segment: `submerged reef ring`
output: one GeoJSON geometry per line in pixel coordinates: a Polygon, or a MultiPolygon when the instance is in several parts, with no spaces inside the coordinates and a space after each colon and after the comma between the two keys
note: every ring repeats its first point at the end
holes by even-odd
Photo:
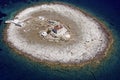
{"type": "Polygon", "coordinates": [[[13,20],[6,21],[6,23],[10,23],[7,28],[6,33],[6,41],[10,43],[10,45],[22,53],[30,56],[37,60],[43,61],[65,63],[79,63],[88,61],[105,54],[105,52],[110,47],[108,47],[111,42],[111,38],[104,25],[101,23],[95,18],[90,16],[86,13],[77,8],[63,4],[56,3],[52,3],[50,4],[44,4],[28,8],[25,9],[18,13],[13,20]],[[57,31],[59,29],[61,29],[61,24],[64,25],[65,29],[60,31],[60,36],[59,35],[57,31]],[[68,40],[64,40],[59,36],[69,38],[68,40]],[[39,35],[42,30],[43,32],[43,30],[47,31],[42,33],[43,37],[39,35]],[[50,34],[49,38],[46,39],[47,34],[50,34]],[[49,39],[53,38],[52,41],[49,39]],[[54,31],[51,33],[49,32],[54,31]],[[57,26],[57,28],[54,27],[57,26]],[[49,21],[54,21],[52,22],[49,21]]]}

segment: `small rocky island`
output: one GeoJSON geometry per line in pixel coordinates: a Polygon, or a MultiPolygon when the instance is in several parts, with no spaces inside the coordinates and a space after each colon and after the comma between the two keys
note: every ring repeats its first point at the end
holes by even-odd
{"type": "Polygon", "coordinates": [[[23,53],[21,54],[26,55],[32,59],[42,62],[53,63],[70,64],[78,64],[82,63],[87,62],[94,59],[98,59],[105,56],[110,47],[112,43],[112,39],[111,35],[104,24],[99,21],[95,18],[91,16],[87,13],[77,8],[73,7],[70,5],[58,3],[51,3],[49,4],[43,4],[28,8],[27,8],[20,12],[15,16],[13,20],[8,20],[4,23],[9,24],[6,29],[5,32],[5,41],[10,44],[8,45],[19,53],[23,53]]]}

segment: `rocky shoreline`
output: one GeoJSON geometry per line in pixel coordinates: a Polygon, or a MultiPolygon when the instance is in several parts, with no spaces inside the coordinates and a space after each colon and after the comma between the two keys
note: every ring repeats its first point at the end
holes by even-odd
{"type": "MultiPolygon", "coordinates": [[[[59,7],[64,8],[69,12],[71,10],[71,13],[69,14],[72,14],[72,12],[73,11],[75,10],[75,12],[73,12],[74,13],[79,16],[76,17],[84,17],[80,20],[82,21],[86,24],[78,24],[79,21],[75,20],[77,21],[74,21],[76,18],[68,20],[69,18],[68,16],[60,14],[61,15],[57,15],[57,14],[53,12],[55,15],[52,17],[52,15],[50,16],[49,17],[47,12],[46,15],[44,11],[43,11],[40,11],[38,9],[38,12],[35,11],[35,13],[36,13],[40,12],[38,13],[42,12],[40,13],[42,14],[36,14],[38,15],[43,15],[44,14],[45,18],[46,17],[57,19],[56,18],[62,22],[63,23],[71,24],[70,27],[72,28],[73,32],[78,32],[78,33],[73,33],[77,35],[82,34],[84,34],[80,37],[74,37],[76,42],[73,41],[72,44],[73,45],[72,48],[71,46],[70,41],[68,44],[59,44],[59,45],[55,43],[50,43],[50,44],[49,48],[45,48],[49,43],[45,44],[44,48],[47,49],[48,49],[52,46],[57,47],[55,46],[59,46],[58,48],[60,48],[59,50],[63,50],[64,51],[65,48],[69,50],[68,51],[72,49],[73,47],[77,46],[70,54],[66,52],[61,52],[62,56],[57,52],[52,54],[49,54],[49,52],[47,57],[46,54],[43,58],[41,57],[35,57],[37,56],[34,55],[40,56],[39,55],[41,56],[45,54],[42,54],[42,53],[44,50],[41,52],[38,50],[39,52],[39,54],[32,53],[30,53],[21,48],[16,48],[16,46],[19,47],[21,47],[14,44],[13,44],[15,40],[11,40],[12,39],[15,39],[15,37],[13,38],[12,35],[10,40],[10,38],[9,39],[7,38],[11,35],[10,32],[9,30],[15,29],[16,25],[14,28],[10,29],[13,25],[8,25],[6,29],[5,30],[4,37],[5,35],[4,39],[7,44],[9,44],[9,46],[17,52],[28,57],[33,60],[40,62],[51,64],[56,64],[69,65],[78,64],[76,65],[81,65],[85,64],[94,60],[98,60],[102,58],[100,57],[104,57],[109,50],[113,41],[111,33],[108,31],[104,24],[99,21],[95,18],[86,13],[82,12],[80,12],[80,15],[78,10],[70,7],[66,5],[62,4],[55,3],[53,4],[43,4],[43,6],[49,6],[47,7],[54,8],[52,5],[57,7],[55,8],[59,10],[60,12],[59,7]],[[86,33],[90,31],[85,32],[88,25],[90,26],[90,24],[94,24],[90,27],[94,26],[97,27],[95,30],[93,30],[95,28],[90,28],[88,29],[93,31],[90,32],[93,37],[94,35],[92,34],[96,34],[95,38],[94,36],[93,38],[97,40],[95,41],[96,42],[92,42],[93,41],[91,37],[86,34],[86,33]],[[86,53],[86,55],[79,51],[79,49],[82,51],[84,51],[84,48],[78,48],[76,48],[80,46],[80,45],[84,45],[82,46],[85,47],[85,50],[88,50],[88,55],[89,53],[91,57],[88,57],[86,53]],[[98,47],[104,47],[99,49],[103,49],[99,51],[96,50],[98,49],[96,48],[92,48],[91,46],[91,45],[94,46],[93,44],[95,44],[98,43],[99,45],[103,44],[104,45],[98,47]],[[74,23],[78,26],[76,31],[75,27],[74,29],[73,26],[74,24],[71,23],[71,21],[76,22],[74,23]],[[66,18],[67,18],[64,22],[63,20],[65,19],[60,18],[64,16],[66,18]],[[94,50],[93,51],[97,51],[97,52],[97,53],[92,52],[92,50],[93,49],[96,49],[94,50]],[[78,25],[84,26],[85,28],[79,27],[78,25]],[[99,35],[102,34],[103,36],[100,39],[100,37],[99,35]],[[64,58],[57,59],[59,58],[59,57],[65,57],[64,58]],[[100,33],[101,34],[97,34],[97,33],[100,31],[100,33]],[[71,48],[67,48],[68,45],[71,48]],[[80,59],[78,58],[82,56],[82,58],[80,59]],[[104,43],[99,43],[103,41],[104,43]],[[83,55],[78,55],[81,53],[83,55]],[[55,56],[53,57],[48,57],[50,56],[55,56]],[[87,20],[88,20],[89,23],[87,23],[87,20]],[[79,59],[76,61],[74,60],[79,59]],[[82,16],[80,16],[81,13],[82,16]],[[79,31],[81,32],[79,33],[78,31],[79,31]],[[101,40],[99,41],[98,41],[99,39],[101,40]],[[61,47],[60,47],[61,45],[63,46],[61,47]],[[93,55],[91,54],[94,53],[93,55]],[[64,56],[69,56],[67,57],[64,56]],[[85,20],[86,22],[84,22],[85,20]],[[96,26],[100,26],[98,27],[96,26]],[[81,29],[79,30],[77,29],[81,29]],[[89,41],[91,40],[91,42],[89,41]],[[57,55],[55,54],[57,53],[57,55]],[[56,56],[58,55],[58,57],[56,56]],[[89,21],[90,20],[92,21],[89,21]],[[96,38],[97,37],[99,38],[96,38]],[[79,41],[80,40],[82,41],[79,41]],[[85,40],[87,41],[84,41],[85,40]],[[83,41],[85,42],[82,42],[83,41]],[[77,51],[74,51],[75,50],[77,51]],[[51,59],[52,58],[54,59],[51,59]],[[61,60],[62,59],[64,60],[61,60]]],[[[35,7],[30,8],[28,11],[27,12],[29,13],[24,13],[24,9],[23,12],[18,13],[17,17],[19,17],[21,19],[25,17],[24,14],[28,14],[30,13],[30,16],[34,17],[37,16],[30,12],[29,11],[31,8],[31,10],[36,7],[39,9],[36,5],[35,7]],[[20,14],[22,13],[22,15],[20,14]]],[[[40,45],[44,45],[43,43],[47,43],[45,42],[39,42],[40,45]]],[[[25,29],[22,29],[20,31],[19,28],[16,28],[17,31],[18,29],[20,32],[25,29]]],[[[50,50],[58,50],[57,48],[53,49],[50,50]]],[[[33,44],[31,45],[26,45],[29,46],[34,46],[33,44]]],[[[43,10],[45,9],[42,6],[41,10],[43,8],[43,10]]],[[[70,15],[70,16],[74,17],[74,15],[70,15]]],[[[52,11],[49,12],[52,14],[52,11]]],[[[38,47],[36,49],[40,46],[39,45],[37,45],[38,47]]],[[[26,38],[25,40],[22,41],[26,41],[26,38]]],[[[23,34],[20,35],[23,36],[23,34]]],[[[21,40],[23,38],[22,36],[21,40]]],[[[33,49],[35,48],[30,48],[33,49]]],[[[41,5],[39,6],[41,7],[41,5]]],[[[26,8],[25,10],[27,10],[26,8]]],[[[79,20],[79,18],[77,19],[79,20]]],[[[32,30],[32,28],[30,29],[32,30]]],[[[32,32],[34,31],[30,31],[32,32]]],[[[33,33],[29,33],[31,34],[33,33]]],[[[39,39],[37,40],[39,41],[39,39]]],[[[23,45],[22,47],[24,47],[23,45]]],[[[25,48],[27,48],[26,46],[25,48]]],[[[19,40],[19,37],[18,38],[19,40]]]]}

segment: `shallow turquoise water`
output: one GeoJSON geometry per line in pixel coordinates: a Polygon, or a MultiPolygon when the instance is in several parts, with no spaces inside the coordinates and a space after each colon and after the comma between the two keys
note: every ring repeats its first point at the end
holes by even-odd
{"type": "MultiPolygon", "coordinates": [[[[108,58],[104,59],[101,63],[100,65],[99,65],[95,68],[90,65],[88,65],[82,68],[70,69],[57,68],[59,67],[51,68],[49,67],[29,60],[26,58],[15,53],[4,43],[3,38],[2,32],[6,26],[3,22],[7,19],[13,18],[14,14],[25,7],[33,5],[39,2],[39,3],[44,2],[44,0],[43,1],[35,0],[25,0],[27,1],[22,0],[18,2],[19,1],[11,0],[6,1],[8,2],[4,1],[0,2],[0,12],[5,14],[7,15],[0,15],[0,20],[2,20],[0,27],[0,80],[119,80],[120,78],[119,76],[120,72],[120,67],[119,69],[120,63],[120,53],[119,55],[120,49],[120,40],[119,36],[120,32],[120,25],[119,20],[120,18],[118,14],[120,13],[119,1],[106,1],[102,0],[98,1],[96,0],[92,1],[84,0],[76,0],[78,1],[70,0],[61,0],[61,2],[66,2],[75,6],[82,8],[88,12],[95,16],[102,21],[103,21],[107,24],[109,29],[111,30],[115,40],[113,45],[113,49],[108,58]]],[[[51,0],[45,0],[46,3],[47,2],[51,2],[51,0]]]]}

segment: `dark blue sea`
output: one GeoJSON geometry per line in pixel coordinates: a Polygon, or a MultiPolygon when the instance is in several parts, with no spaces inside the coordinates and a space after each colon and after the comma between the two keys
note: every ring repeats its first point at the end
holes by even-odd
{"type": "Polygon", "coordinates": [[[118,0],[0,0],[0,80],[120,80],[120,1],[118,0]],[[67,68],[69,67],[63,68],[58,66],[56,67],[50,67],[43,64],[38,63],[30,60],[25,57],[15,53],[15,52],[11,50],[3,40],[3,30],[5,29],[6,25],[5,23],[4,25],[4,21],[8,19],[12,19],[16,13],[16,12],[25,8],[39,3],[46,2],[51,2],[53,1],[58,1],[70,4],[81,8],[92,15],[96,17],[102,22],[106,24],[108,28],[112,33],[114,39],[114,43],[112,47],[110,52],[108,53],[108,57],[103,59],[99,65],[95,66],[91,64],[85,66],[81,68],[77,67],[78,68],[67,68]]]}

